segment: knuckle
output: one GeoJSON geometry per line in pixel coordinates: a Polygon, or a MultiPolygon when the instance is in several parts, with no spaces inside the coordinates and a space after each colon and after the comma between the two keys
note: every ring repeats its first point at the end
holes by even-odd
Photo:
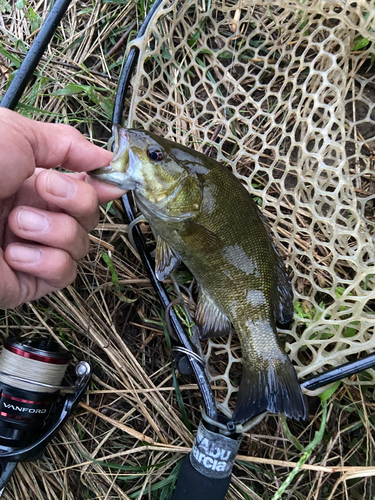
{"type": "Polygon", "coordinates": [[[100,220],[100,214],[99,207],[97,206],[95,211],[91,218],[90,217],[90,221],[88,224],[87,230],[90,231],[94,230],[98,225],[100,220]]]}
{"type": "Polygon", "coordinates": [[[90,242],[89,235],[86,233],[84,237],[84,242],[83,255],[79,258],[81,258],[88,254],[90,249],[90,242]]]}
{"type": "Polygon", "coordinates": [[[83,207],[83,212],[87,215],[91,215],[95,214],[98,210],[99,206],[96,194],[96,192],[92,186],[86,183],[85,184],[85,188],[86,192],[84,197],[82,201],[83,202],[82,209],[83,207]]]}
{"type": "Polygon", "coordinates": [[[73,217],[67,216],[64,221],[64,230],[62,233],[63,235],[60,243],[70,254],[74,259],[79,259],[85,256],[89,251],[90,246],[90,242],[89,237],[84,227],[75,219],[73,217]]]}
{"type": "Polygon", "coordinates": [[[82,139],[82,134],[74,127],[70,125],[59,123],[61,124],[54,124],[54,127],[58,130],[60,135],[71,138],[71,142],[82,139]]]}
{"type": "Polygon", "coordinates": [[[94,229],[99,224],[100,218],[100,213],[99,206],[96,207],[96,208],[93,224],[95,224],[94,229]]]}
{"type": "Polygon", "coordinates": [[[73,244],[73,248],[76,245],[81,236],[80,226],[77,220],[72,217],[66,216],[64,223],[64,245],[68,245],[70,248],[73,244]]]}
{"type": "Polygon", "coordinates": [[[0,287],[0,309],[14,309],[19,306],[22,302],[22,299],[21,299],[13,293],[9,293],[9,290],[6,290],[6,288],[2,289],[0,287]]]}
{"type": "Polygon", "coordinates": [[[80,239],[79,245],[77,245],[77,249],[73,256],[73,258],[77,259],[77,260],[82,258],[88,254],[89,252],[90,246],[90,242],[88,234],[86,232],[82,232],[80,239]]]}
{"type": "Polygon", "coordinates": [[[8,216],[8,223],[9,227],[13,232],[17,232],[19,229],[18,216],[21,209],[21,207],[17,207],[12,210],[11,211],[8,216]]]}
{"type": "Polygon", "coordinates": [[[77,264],[67,252],[61,251],[58,256],[56,255],[54,270],[53,275],[53,282],[58,283],[62,287],[66,286],[70,284],[75,280],[77,271],[77,264]]]}
{"type": "Polygon", "coordinates": [[[71,259],[70,266],[70,271],[66,276],[67,281],[67,285],[72,283],[75,281],[77,274],[77,263],[75,260],[71,259]]]}

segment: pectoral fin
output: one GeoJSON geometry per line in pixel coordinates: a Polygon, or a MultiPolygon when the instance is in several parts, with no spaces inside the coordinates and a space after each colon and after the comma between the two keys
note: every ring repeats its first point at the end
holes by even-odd
{"type": "Polygon", "coordinates": [[[195,321],[199,329],[199,337],[203,340],[216,337],[221,337],[229,334],[231,330],[231,324],[228,318],[223,314],[206,294],[201,290],[195,313],[195,321]]]}
{"type": "Polygon", "coordinates": [[[190,248],[200,252],[209,253],[223,246],[222,240],[211,231],[200,224],[190,220],[187,220],[182,223],[179,233],[180,236],[190,248]]]}
{"type": "Polygon", "coordinates": [[[158,235],[155,257],[156,262],[155,265],[155,273],[158,280],[162,281],[170,274],[179,266],[181,262],[181,258],[178,253],[173,250],[168,243],[159,236],[158,235]]]}

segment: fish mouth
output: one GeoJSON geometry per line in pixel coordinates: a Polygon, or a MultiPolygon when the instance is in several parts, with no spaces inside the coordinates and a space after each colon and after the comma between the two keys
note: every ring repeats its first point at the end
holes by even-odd
{"type": "Polygon", "coordinates": [[[119,125],[115,125],[112,127],[114,146],[114,152],[113,150],[114,156],[111,165],[115,162],[121,159],[126,161],[127,165],[129,162],[129,133],[127,129],[123,128],[119,125]]]}
{"type": "Polygon", "coordinates": [[[100,181],[108,183],[124,189],[130,189],[125,187],[128,169],[129,167],[129,132],[116,124],[113,128],[113,140],[108,144],[114,143],[114,154],[113,159],[109,166],[104,166],[88,172],[89,176],[100,181]]]}
{"type": "Polygon", "coordinates": [[[92,177],[97,178],[108,173],[112,173],[114,170],[110,164],[109,166],[107,166],[101,167],[91,171],[88,171],[87,174],[92,177]]]}
{"type": "Polygon", "coordinates": [[[110,184],[125,190],[129,189],[126,184],[126,174],[114,169],[111,165],[107,166],[104,166],[89,172],[87,172],[90,177],[97,180],[105,183],[110,184]]]}

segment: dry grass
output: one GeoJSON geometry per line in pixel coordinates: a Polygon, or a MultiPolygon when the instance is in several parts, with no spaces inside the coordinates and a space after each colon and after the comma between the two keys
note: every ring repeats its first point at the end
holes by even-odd
{"type": "MultiPolygon", "coordinates": [[[[94,374],[87,393],[75,414],[49,446],[41,461],[19,465],[4,495],[4,500],[44,499],[48,500],[125,499],[169,499],[175,482],[179,460],[190,450],[200,417],[201,396],[193,380],[175,373],[158,302],[134,250],[129,243],[119,204],[115,203],[102,209],[102,221],[93,233],[90,255],[80,262],[78,278],[73,286],[33,303],[0,314],[0,336],[52,336],[65,344],[77,360],[85,359],[93,364],[94,374]],[[110,256],[117,280],[102,257],[103,252],[110,256]]],[[[138,27],[143,18],[143,2],[91,2],[74,0],[23,99],[19,111],[38,120],[65,122],[77,127],[98,145],[105,145],[110,135],[110,120],[113,100],[124,52],[124,47],[111,59],[105,56],[137,18],[138,27]],[[96,65],[95,72],[87,69],[96,65]]],[[[372,387],[345,386],[338,390],[329,402],[327,423],[322,440],[291,484],[283,498],[316,500],[323,499],[373,499],[375,492],[371,479],[375,472],[373,461],[374,449],[375,401],[372,387]]],[[[279,417],[270,416],[245,436],[228,495],[229,499],[270,499],[288,476],[321,425],[321,410],[319,398],[309,400],[311,420],[307,423],[289,423],[289,429],[279,417]]],[[[0,94],[4,93],[7,82],[38,30],[38,15],[45,17],[49,2],[32,0],[22,10],[1,0],[0,31],[0,94]]]]}

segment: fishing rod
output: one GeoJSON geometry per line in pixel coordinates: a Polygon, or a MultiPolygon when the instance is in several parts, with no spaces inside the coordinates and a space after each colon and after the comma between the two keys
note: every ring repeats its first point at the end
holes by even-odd
{"type": "MultiPolygon", "coordinates": [[[[183,461],[172,500],[205,500],[209,498],[216,500],[223,500],[229,487],[234,459],[241,442],[241,429],[237,428],[231,421],[218,415],[216,404],[204,367],[183,327],[171,307],[171,303],[162,283],[157,280],[154,270],[154,264],[148,252],[144,238],[138,227],[134,226],[133,239],[162,305],[165,311],[169,308],[171,323],[186,355],[178,365],[181,370],[184,364],[187,373],[186,363],[191,365],[201,391],[205,407],[192,452],[183,461]]],[[[71,0],[57,0],[17,73],[1,102],[0,107],[15,108],[25,88],[67,7],[71,0]]],[[[58,396],[60,416],[47,426],[48,432],[37,440],[35,446],[39,453],[63,423],[82,394],[88,382],[90,368],[80,364],[76,366],[77,378],[74,395],[63,400],[58,396]]],[[[314,390],[375,366],[375,353],[359,359],[339,366],[301,382],[303,390],[314,390]]],[[[139,49],[135,42],[130,49],[119,80],[114,109],[113,124],[121,124],[124,107],[124,101],[139,54],[139,49]]],[[[9,450],[0,448],[0,464],[3,468],[0,477],[0,485],[5,485],[15,467],[15,462],[35,456],[32,445],[23,450],[14,450],[9,440],[9,450]]],[[[155,0],[137,36],[138,43],[146,35],[147,27],[157,13],[163,0],[155,0]]],[[[122,199],[126,220],[130,223],[135,221],[130,195],[126,194],[122,199]]],[[[247,425],[246,431],[260,421],[264,415],[260,415],[247,425]]],[[[47,349],[48,357],[54,357],[47,349]]],[[[4,372],[6,377],[10,373],[4,372]]]]}
{"type": "MultiPolygon", "coordinates": [[[[207,415],[215,421],[217,418],[217,411],[215,399],[206,373],[204,367],[197,357],[192,344],[190,340],[172,308],[169,308],[169,314],[174,331],[185,351],[201,392],[204,402],[207,415]]],[[[142,40],[145,34],[147,28],[161,4],[163,0],[155,0],[141,27],[133,45],[131,46],[119,80],[115,101],[112,122],[113,126],[122,125],[125,98],[130,82],[131,77],[135,67],[139,53],[139,48],[136,43],[142,40]]],[[[165,311],[171,302],[162,283],[157,278],[154,269],[154,264],[148,252],[145,241],[138,227],[134,225],[132,232],[133,239],[143,263],[148,273],[149,277],[162,305],[165,311]]],[[[122,197],[122,202],[126,218],[129,224],[136,220],[131,203],[131,195],[128,193],[122,197]]]]}
{"type": "Polygon", "coordinates": [[[12,110],[14,110],[38,64],[58,26],[68,7],[72,0],[56,0],[34,41],[27,53],[20,67],[17,71],[6,93],[0,102],[0,106],[12,110]]]}

